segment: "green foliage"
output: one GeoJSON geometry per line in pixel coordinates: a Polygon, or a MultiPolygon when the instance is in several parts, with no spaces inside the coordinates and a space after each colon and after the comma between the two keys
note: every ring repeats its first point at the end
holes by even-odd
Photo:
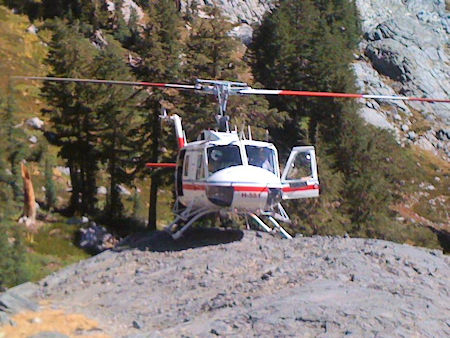
{"type": "Polygon", "coordinates": [[[132,196],[132,214],[133,218],[138,219],[139,215],[140,214],[143,207],[142,199],[139,192],[138,191],[138,190],[135,186],[134,192],[132,196]]]}
{"type": "MultiPolygon", "coordinates": [[[[100,163],[104,164],[110,179],[110,192],[106,206],[106,214],[111,218],[120,216],[123,210],[118,188],[119,184],[130,184],[138,170],[136,158],[139,158],[138,147],[139,135],[135,133],[143,120],[137,113],[136,105],[140,95],[134,92],[133,87],[124,87],[104,85],[82,85],[70,83],[46,83],[43,89],[44,94],[53,108],[48,112],[61,146],[60,156],[66,160],[71,172],[71,179],[73,188],[70,209],[81,214],[95,214],[97,184],[96,177],[100,163]]],[[[97,78],[119,78],[123,80],[134,80],[129,68],[124,62],[125,50],[109,36],[106,37],[108,44],[102,49],[97,51],[83,35],[78,26],[74,25],[67,29],[62,21],[55,20],[53,24],[54,33],[47,62],[53,66],[55,76],[97,78]]]]}
{"type": "MultiPolygon", "coordinates": [[[[98,163],[99,155],[98,144],[99,140],[96,134],[101,126],[98,113],[94,110],[95,103],[98,99],[96,87],[77,83],[64,83],[46,82],[43,87],[43,94],[52,109],[45,112],[49,117],[61,145],[60,156],[66,160],[71,172],[71,180],[73,188],[70,208],[73,212],[88,213],[93,213],[95,209],[96,197],[96,174],[98,170],[98,163]]],[[[50,50],[47,62],[53,69],[51,76],[88,78],[92,75],[98,51],[82,34],[78,25],[74,24],[69,27],[62,21],[55,20],[52,25],[54,33],[50,46],[50,50]]]]}
{"type": "Polygon", "coordinates": [[[6,6],[10,8],[15,10],[17,13],[24,14],[28,15],[29,19],[33,21],[33,20],[37,19],[40,15],[40,5],[38,1],[30,0],[3,0],[2,3],[6,6]]]}
{"type": "MultiPolygon", "coordinates": [[[[5,142],[0,142],[0,224],[4,221],[10,208],[9,202],[12,198],[9,195],[11,176],[7,171],[7,166],[6,159],[7,155],[5,142]]],[[[2,124],[0,124],[0,138],[5,140],[5,135],[6,131],[2,124]]],[[[4,106],[0,95],[0,117],[3,117],[4,111],[4,106]]]]}
{"type": "Polygon", "coordinates": [[[18,127],[17,119],[15,117],[18,109],[16,105],[14,94],[14,89],[10,83],[9,85],[6,106],[2,114],[0,115],[4,138],[6,145],[6,152],[10,170],[12,175],[10,182],[13,192],[14,201],[19,201],[23,196],[21,185],[22,180],[21,175],[20,162],[27,157],[28,150],[26,146],[26,136],[23,130],[20,126],[18,127]]]}
{"type": "Polygon", "coordinates": [[[78,237],[79,225],[72,225],[59,221],[61,222],[49,223],[40,228],[34,236],[33,242],[29,244],[30,249],[24,262],[26,268],[29,273],[30,280],[37,281],[49,274],[67,265],[75,263],[83,259],[87,259],[91,256],[75,244],[78,237]]]}
{"type": "Polygon", "coordinates": [[[79,0],[75,1],[71,0],[42,0],[41,8],[42,15],[44,19],[50,19],[57,18],[66,20],[71,24],[77,22],[81,22],[84,28],[91,33],[99,29],[107,26],[109,14],[107,8],[107,4],[105,1],[97,0],[79,0]]]}
{"type": "Polygon", "coordinates": [[[0,222],[0,258],[1,256],[0,265],[0,287],[10,287],[24,282],[29,279],[29,274],[24,264],[26,252],[22,236],[17,227],[11,228],[4,222],[0,222]]]}
{"type": "MultiPolygon", "coordinates": [[[[412,172],[406,170],[412,167],[410,158],[397,144],[393,136],[387,132],[365,124],[358,114],[356,104],[342,99],[289,99],[271,99],[272,105],[289,113],[289,124],[280,130],[272,130],[276,136],[280,134],[281,145],[286,149],[297,143],[308,142],[317,145],[319,156],[319,167],[321,182],[321,196],[319,200],[304,202],[294,217],[301,225],[304,232],[315,234],[342,234],[347,232],[353,235],[379,237],[387,236],[386,228],[393,224],[393,213],[389,207],[399,200],[403,189],[399,182],[412,172]]],[[[262,25],[255,33],[254,43],[252,48],[256,78],[267,86],[322,91],[351,92],[355,90],[355,77],[349,66],[353,59],[352,50],[357,44],[360,30],[355,3],[348,1],[302,1],[284,0],[272,15],[267,16],[262,25]]]]}
{"type": "MultiPolygon", "coordinates": [[[[266,86],[277,88],[286,88],[303,90],[344,92],[354,90],[354,76],[350,68],[352,57],[352,50],[358,42],[359,30],[355,3],[346,1],[329,1],[325,2],[308,0],[302,1],[285,0],[271,15],[266,16],[261,26],[255,32],[251,53],[255,78],[266,86]]],[[[334,126],[333,118],[346,108],[338,100],[306,98],[271,98],[271,103],[282,111],[287,111],[292,119],[279,130],[271,130],[275,135],[290,147],[296,144],[307,142],[314,143],[319,123],[334,126]],[[309,117],[308,131],[300,127],[305,116],[309,117]]]]}
{"type": "Polygon", "coordinates": [[[123,0],[115,0],[114,2],[115,10],[110,20],[109,26],[113,33],[113,37],[121,43],[125,47],[129,47],[133,45],[136,41],[135,40],[139,33],[139,29],[137,25],[138,18],[136,11],[133,7],[130,7],[130,17],[127,24],[125,20],[121,10],[119,10],[123,4],[123,0]]]}
{"type": "Polygon", "coordinates": [[[344,200],[342,195],[345,184],[345,178],[343,174],[336,169],[329,167],[336,160],[332,154],[326,154],[330,151],[325,143],[319,143],[316,148],[320,182],[320,198],[302,200],[300,204],[299,201],[293,201],[286,204],[288,209],[293,211],[291,217],[294,223],[293,229],[296,233],[299,231],[307,235],[343,235],[350,232],[351,226],[351,221],[349,216],[342,207],[344,200]]]}

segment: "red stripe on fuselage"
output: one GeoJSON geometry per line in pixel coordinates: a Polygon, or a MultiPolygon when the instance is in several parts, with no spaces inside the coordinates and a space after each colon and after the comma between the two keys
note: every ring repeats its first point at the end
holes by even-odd
{"type": "Polygon", "coordinates": [[[183,184],[183,189],[186,190],[205,190],[206,188],[206,186],[204,185],[188,184],[183,184]]]}
{"type": "MultiPolygon", "coordinates": [[[[260,193],[264,192],[268,192],[268,187],[263,186],[265,187],[258,186],[260,187],[254,186],[233,186],[235,192],[260,192],[260,193]]],[[[189,184],[183,184],[183,189],[190,190],[206,190],[207,185],[189,184]]],[[[217,186],[216,184],[212,184],[209,186],[217,186]]]]}
{"type": "Polygon", "coordinates": [[[233,186],[235,191],[242,192],[267,192],[269,188],[265,187],[245,186],[233,186]]]}

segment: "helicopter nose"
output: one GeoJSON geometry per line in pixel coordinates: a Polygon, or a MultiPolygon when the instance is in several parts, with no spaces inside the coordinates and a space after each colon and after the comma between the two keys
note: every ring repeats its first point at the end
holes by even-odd
{"type": "Polygon", "coordinates": [[[228,207],[232,205],[234,194],[234,188],[231,186],[208,185],[206,188],[206,195],[209,201],[218,206],[223,207],[228,207]]]}
{"type": "Polygon", "coordinates": [[[255,210],[270,207],[277,204],[281,199],[282,194],[280,178],[276,175],[269,171],[258,167],[242,165],[226,168],[219,171],[208,177],[206,188],[206,195],[209,201],[220,207],[235,207],[244,209],[255,210]]]}

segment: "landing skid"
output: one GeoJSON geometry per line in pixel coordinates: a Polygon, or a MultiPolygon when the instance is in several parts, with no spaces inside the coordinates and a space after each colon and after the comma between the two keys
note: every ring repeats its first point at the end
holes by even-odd
{"type": "MultiPolygon", "coordinates": [[[[209,214],[213,214],[218,212],[218,210],[212,210],[209,208],[200,208],[194,209],[192,205],[187,207],[180,213],[176,217],[174,221],[165,228],[165,231],[169,233],[172,237],[175,240],[179,239],[188,228],[197,220],[209,214]]],[[[294,238],[277,222],[275,218],[285,222],[290,222],[288,215],[286,213],[280,203],[278,206],[278,212],[264,212],[260,215],[266,216],[273,226],[272,228],[261,220],[262,219],[253,213],[241,213],[247,218],[247,215],[256,222],[260,228],[269,233],[274,233],[278,231],[282,234],[282,236],[288,239],[294,238]]]]}

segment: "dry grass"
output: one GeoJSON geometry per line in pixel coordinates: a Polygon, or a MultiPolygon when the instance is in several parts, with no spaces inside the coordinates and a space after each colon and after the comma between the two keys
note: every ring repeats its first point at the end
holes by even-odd
{"type": "Polygon", "coordinates": [[[0,338],[16,338],[29,337],[38,333],[45,332],[58,332],[72,337],[81,335],[87,338],[106,338],[111,337],[104,333],[99,327],[97,322],[87,318],[83,315],[79,314],[68,314],[61,310],[50,309],[48,305],[42,311],[36,312],[29,311],[20,313],[11,318],[16,324],[15,326],[7,325],[0,327],[0,338]]]}
{"type": "MultiPolygon", "coordinates": [[[[31,24],[26,16],[22,15],[13,14],[11,10],[1,5],[0,8],[0,96],[6,97],[9,80],[9,76],[20,75],[41,76],[47,74],[48,68],[42,63],[47,54],[47,47],[41,40],[41,36],[27,32],[27,29],[31,24]]],[[[39,89],[36,83],[15,80],[12,84],[16,92],[15,99],[19,108],[18,117],[23,118],[32,115],[34,116],[39,115],[40,108],[44,106],[39,96],[39,89]]],[[[46,32],[39,32],[41,34],[46,35],[46,32]]],[[[37,21],[34,25],[40,25],[37,21]]]]}

